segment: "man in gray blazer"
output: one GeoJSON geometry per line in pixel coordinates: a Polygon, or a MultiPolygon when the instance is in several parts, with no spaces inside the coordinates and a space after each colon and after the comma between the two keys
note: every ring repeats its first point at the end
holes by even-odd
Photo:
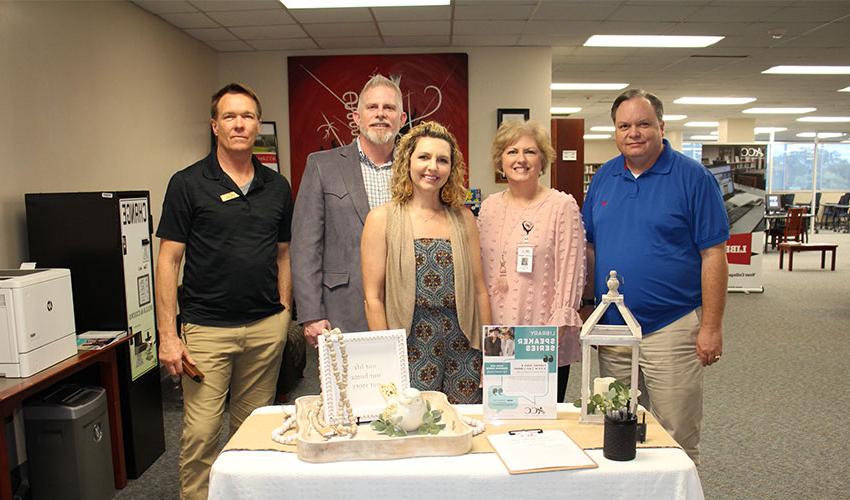
{"type": "Polygon", "coordinates": [[[294,294],[299,322],[303,325],[306,341],[315,346],[323,329],[339,328],[344,332],[368,330],[364,312],[360,252],[360,239],[365,219],[370,209],[390,201],[390,189],[392,157],[396,136],[406,118],[402,108],[401,91],[396,83],[381,75],[376,75],[368,81],[359,95],[357,111],[353,115],[361,134],[351,144],[326,151],[315,152],[308,157],[295,204],[292,225],[291,260],[294,294]]]}

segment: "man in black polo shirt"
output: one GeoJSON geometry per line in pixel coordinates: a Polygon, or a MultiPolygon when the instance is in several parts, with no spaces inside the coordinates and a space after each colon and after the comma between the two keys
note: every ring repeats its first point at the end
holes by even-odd
{"type": "Polygon", "coordinates": [[[211,97],[211,124],[218,143],[212,154],[174,175],[168,185],[157,235],[161,238],[156,277],[157,322],[160,335],[159,359],[173,377],[183,374],[183,362],[194,366],[206,376],[201,384],[183,376],[184,420],[180,458],[181,499],[207,499],[209,469],[216,455],[226,394],[230,392],[230,433],[234,432],[255,408],[272,403],[290,316],[291,290],[289,247],[292,206],[290,186],[284,177],[262,165],[251,153],[259,129],[261,109],[257,96],[244,85],[228,84],[211,97]],[[181,301],[182,339],[178,336],[176,321],[178,272],[185,255],[185,263],[181,301]]]}

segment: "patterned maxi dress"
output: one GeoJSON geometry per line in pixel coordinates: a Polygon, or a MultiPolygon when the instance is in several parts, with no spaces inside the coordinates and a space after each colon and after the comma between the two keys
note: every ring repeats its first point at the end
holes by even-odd
{"type": "Polygon", "coordinates": [[[482,394],[479,388],[481,359],[481,352],[471,348],[459,325],[456,308],[452,248],[449,240],[424,238],[414,240],[416,271],[416,295],[412,326],[407,342],[411,381],[411,386],[423,390],[432,390],[444,392],[452,404],[472,404],[481,402],[482,394]]]}

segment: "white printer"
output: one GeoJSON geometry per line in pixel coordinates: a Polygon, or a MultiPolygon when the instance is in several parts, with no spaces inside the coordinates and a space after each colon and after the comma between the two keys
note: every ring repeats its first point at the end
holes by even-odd
{"type": "Polygon", "coordinates": [[[30,376],[76,354],[76,339],[70,271],[66,269],[34,269],[30,270],[0,270],[0,376],[19,378],[30,376]]]}

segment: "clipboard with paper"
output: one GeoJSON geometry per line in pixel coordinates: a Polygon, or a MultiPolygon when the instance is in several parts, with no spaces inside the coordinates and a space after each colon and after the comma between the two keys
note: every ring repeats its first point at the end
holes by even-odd
{"type": "Polygon", "coordinates": [[[563,430],[526,429],[512,431],[502,434],[487,435],[487,438],[510,474],[519,474],[573,469],[594,468],[599,467],[563,430]]]}

